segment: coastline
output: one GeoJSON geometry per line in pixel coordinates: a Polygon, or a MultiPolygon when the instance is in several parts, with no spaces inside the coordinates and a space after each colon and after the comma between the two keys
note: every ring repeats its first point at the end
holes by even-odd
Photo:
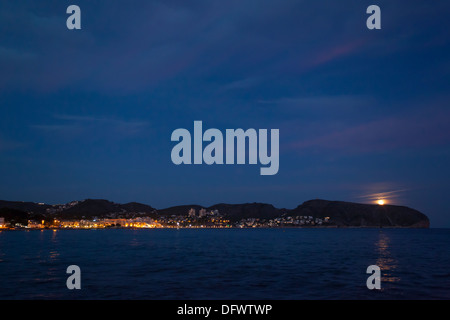
{"type": "Polygon", "coordinates": [[[228,229],[226,230],[233,229],[251,230],[260,229],[430,229],[430,227],[424,228],[425,227],[403,226],[283,226],[279,227],[160,227],[146,228],[124,227],[96,228],[40,228],[42,229],[34,228],[8,228],[0,229],[0,232],[7,231],[15,232],[42,231],[51,231],[74,230],[80,231],[99,230],[169,230],[197,230],[228,229]]]}

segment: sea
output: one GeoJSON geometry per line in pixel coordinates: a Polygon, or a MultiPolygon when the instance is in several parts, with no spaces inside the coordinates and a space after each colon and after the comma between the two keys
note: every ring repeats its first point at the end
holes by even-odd
{"type": "Polygon", "coordinates": [[[0,300],[28,299],[61,300],[93,299],[98,300],[305,300],[349,300],[450,299],[450,229],[384,229],[356,228],[287,228],[283,229],[139,229],[0,231],[0,300]],[[66,269],[72,265],[79,266],[81,289],[69,290],[66,285],[69,274],[66,269]],[[368,289],[366,280],[372,275],[366,271],[371,264],[380,267],[380,289],[368,289]]]}

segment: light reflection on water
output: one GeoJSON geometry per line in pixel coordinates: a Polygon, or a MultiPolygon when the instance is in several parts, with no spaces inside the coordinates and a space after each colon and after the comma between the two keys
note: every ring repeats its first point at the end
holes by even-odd
{"type": "Polygon", "coordinates": [[[376,245],[375,243],[378,256],[376,264],[381,270],[381,282],[389,282],[393,283],[398,282],[402,279],[395,274],[395,272],[398,267],[398,262],[392,255],[390,251],[390,244],[391,240],[388,235],[384,232],[380,230],[378,242],[377,240],[376,245]]]}
{"type": "Polygon", "coordinates": [[[448,269],[450,262],[450,251],[441,249],[450,247],[450,230],[338,229],[178,230],[118,230],[72,230],[17,232],[4,232],[0,234],[0,272],[2,279],[0,290],[0,299],[244,299],[421,299],[425,298],[450,299],[450,276],[448,269]],[[66,287],[67,267],[73,264],[79,265],[82,271],[83,289],[75,293],[66,287]],[[377,264],[381,269],[381,290],[370,290],[365,286],[368,276],[365,272],[368,265],[377,264]]]}

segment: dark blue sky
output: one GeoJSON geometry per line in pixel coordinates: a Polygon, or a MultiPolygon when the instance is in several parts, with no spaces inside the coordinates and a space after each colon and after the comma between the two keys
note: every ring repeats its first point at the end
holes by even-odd
{"type": "Polygon", "coordinates": [[[218,203],[268,202],[278,207],[293,208],[304,201],[315,198],[368,202],[382,195],[390,202],[416,208],[429,216],[433,227],[450,227],[450,167],[450,1],[290,1],[258,0],[70,1],[27,1],[1,1],[0,12],[0,199],[59,203],[88,198],[104,198],[118,202],[139,201],[159,208],[188,203],[207,205],[218,203]],[[280,170],[276,176],[259,176],[259,165],[176,165],[171,162],[171,132],[179,127],[193,130],[193,120],[202,120],[204,128],[276,128],[280,130],[280,170]],[[66,8],[71,4],[79,4],[82,14],[82,30],[69,31],[66,27],[66,8]],[[382,30],[367,30],[365,9],[372,4],[380,5],[382,14],[382,30]]]}

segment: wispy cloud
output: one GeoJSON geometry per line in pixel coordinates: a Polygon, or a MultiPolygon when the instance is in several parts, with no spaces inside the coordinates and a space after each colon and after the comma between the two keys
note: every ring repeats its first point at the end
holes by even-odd
{"type": "Polygon", "coordinates": [[[357,95],[325,95],[323,96],[297,97],[283,97],[271,100],[259,100],[258,103],[263,104],[275,105],[279,108],[284,108],[280,111],[287,110],[316,110],[322,112],[327,111],[324,109],[337,109],[341,111],[351,109],[373,103],[373,99],[369,96],[357,95]]]}
{"type": "Polygon", "coordinates": [[[24,62],[24,61],[36,58],[36,54],[15,48],[11,47],[7,47],[1,46],[0,49],[0,61],[7,62],[11,63],[11,61],[17,62],[24,62]]]}
{"type": "Polygon", "coordinates": [[[425,111],[411,112],[383,117],[370,121],[354,124],[349,123],[345,126],[338,129],[332,129],[328,132],[322,128],[313,135],[303,137],[289,144],[287,148],[293,150],[302,150],[306,149],[323,150],[332,150],[343,154],[366,153],[381,152],[405,148],[419,148],[446,144],[450,143],[450,111],[444,108],[434,108],[430,107],[425,111]]]}
{"type": "Polygon", "coordinates": [[[360,201],[371,203],[375,203],[378,200],[382,200],[386,202],[384,203],[391,204],[399,204],[402,202],[402,198],[409,189],[398,189],[394,190],[388,189],[386,191],[386,186],[379,186],[374,188],[378,191],[374,192],[355,197],[360,201]]]}
{"type": "Polygon", "coordinates": [[[91,116],[69,115],[55,115],[53,118],[58,121],[57,123],[36,125],[31,126],[34,128],[48,133],[61,134],[68,136],[73,136],[95,132],[99,133],[102,135],[108,134],[106,135],[114,134],[114,136],[121,135],[119,136],[126,137],[132,136],[142,132],[147,128],[149,124],[147,121],[137,120],[127,120],[103,116],[91,116]]]}
{"type": "Polygon", "coordinates": [[[353,183],[349,190],[349,194],[351,201],[376,204],[378,200],[384,200],[385,204],[398,205],[408,205],[411,201],[414,194],[416,193],[425,187],[422,185],[412,184],[400,181],[387,180],[383,181],[372,181],[353,183]]]}
{"type": "Polygon", "coordinates": [[[19,148],[24,146],[24,144],[19,142],[7,139],[0,137],[0,152],[14,149],[19,148]]]}
{"type": "Polygon", "coordinates": [[[325,50],[321,51],[309,60],[305,65],[311,68],[319,66],[333,61],[337,59],[357,53],[367,42],[367,40],[363,39],[357,39],[349,42],[341,43],[337,45],[330,47],[326,48],[325,50]]]}
{"type": "MultiPolygon", "coordinates": [[[[69,32],[65,27],[65,15],[58,11],[65,6],[51,6],[43,2],[15,1],[6,4],[0,3],[0,27],[3,31],[2,38],[5,47],[0,50],[0,67],[4,68],[0,74],[0,85],[21,90],[27,89],[52,91],[68,87],[102,91],[110,94],[136,92],[144,92],[150,88],[177,77],[193,79],[216,79],[225,71],[228,79],[255,73],[266,74],[277,77],[276,71],[300,73],[345,57],[351,57],[357,54],[371,55],[368,44],[392,50],[402,50],[403,46],[394,45],[399,42],[410,41],[418,30],[431,30],[422,23],[404,23],[428,16],[422,12],[426,9],[431,21],[435,21],[434,16],[444,19],[449,4],[442,2],[428,7],[413,5],[407,7],[393,2],[385,14],[393,32],[383,33],[382,37],[369,36],[363,22],[364,12],[356,14],[340,3],[309,2],[290,0],[275,3],[267,0],[247,1],[230,0],[226,1],[137,1],[135,5],[111,5],[107,3],[86,1],[86,14],[103,13],[93,19],[86,19],[86,27],[80,32],[69,32]],[[16,62],[8,68],[9,59],[1,59],[2,55],[15,59],[37,56],[34,63],[26,64],[16,62]],[[402,38],[398,36],[399,25],[402,38]],[[22,50],[25,43],[28,51],[22,50]]],[[[229,84],[228,89],[242,88],[252,84],[252,79],[243,79],[229,84]]],[[[441,39],[449,39],[441,26],[437,22],[432,31],[439,31],[441,39]]]]}
{"type": "Polygon", "coordinates": [[[249,78],[240,79],[226,84],[221,87],[219,91],[223,92],[233,90],[244,89],[253,87],[259,84],[259,83],[263,80],[257,77],[247,77],[249,78]]]}

